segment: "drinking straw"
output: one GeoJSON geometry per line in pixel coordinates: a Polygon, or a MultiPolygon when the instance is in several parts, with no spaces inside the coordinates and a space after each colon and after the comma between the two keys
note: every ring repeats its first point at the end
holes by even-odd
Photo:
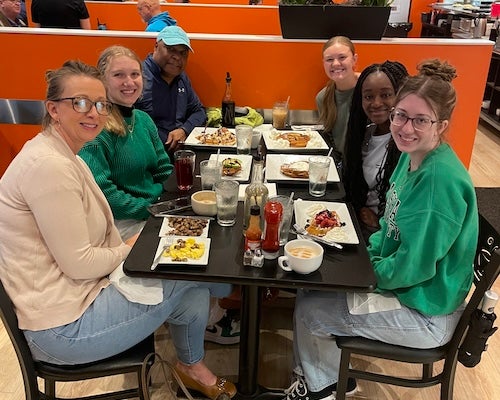
{"type": "Polygon", "coordinates": [[[333,150],[333,146],[332,148],[331,146],[327,155],[327,157],[331,157],[330,156],[333,150]]]}
{"type": "Polygon", "coordinates": [[[288,208],[291,204],[293,200],[294,194],[294,193],[293,191],[290,195],[288,202],[288,206],[287,204],[288,208]]]}
{"type": "Polygon", "coordinates": [[[216,158],[216,163],[217,165],[219,161],[220,149],[220,148],[218,148],[216,158]]]}
{"type": "Polygon", "coordinates": [[[289,99],[290,101],[290,94],[287,98],[285,105],[288,110],[289,99]]]}

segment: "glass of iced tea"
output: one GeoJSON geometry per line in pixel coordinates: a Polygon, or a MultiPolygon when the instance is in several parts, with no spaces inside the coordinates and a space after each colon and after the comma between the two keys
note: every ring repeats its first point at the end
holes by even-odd
{"type": "Polygon", "coordinates": [[[193,184],[194,169],[196,156],[194,152],[190,150],[177,150],[174,154],[174,163],[178,189],[182,191],[186,191],[192,188],[193,184]]]}
{"type": "Polygon", "coordinates": [[[287,102],[284,101],[280,102],[276,102],[273,107],[272,114],[272,124],[273,128],[278,129],[285,129],[287,125],[288,113],[288,106],[287,102]]]}

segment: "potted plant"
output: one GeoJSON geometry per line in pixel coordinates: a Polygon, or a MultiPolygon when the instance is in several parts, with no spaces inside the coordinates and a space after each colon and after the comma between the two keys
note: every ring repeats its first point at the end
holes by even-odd
{"type": "Polygon", "coordinates": [[[292,39],[328,39],[334,36],[342,35],[354,40],[380,40],[387,26],[391,9],[390,5],[393,0],[352,0],[338,5],[329,0],[280,0],[279,7],[280,24],[283,38],[292,39]]]}

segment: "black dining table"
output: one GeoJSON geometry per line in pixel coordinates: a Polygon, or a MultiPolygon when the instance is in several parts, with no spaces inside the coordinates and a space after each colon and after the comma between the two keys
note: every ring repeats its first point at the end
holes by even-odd
{"type": "MultiPolygon", "coordinates": [[[[258,397],[277,396],[276,392],[269,391],[258,384],[258,368],[261,301],[264,289],[268,287],[290,289],[333,290],[370,292],[376,288],[376,279],[357,220],[350,205],[348,208],[359,239],[359,244],[346,244],[342,250],[325,247],[324,257],[321,267],[313,273],[306,275],[283,271],[277,264],[277,259],[265,261],[263,267],[252,267],[243,265],[244,238],[243,233],[243,203],[239,202],[236,223],[233,227],[220,227],[215,220],[210,223],[208,235],[211,240],[209,251],[208,264],[203,266],[195,265],[160,264],[152,271],[151,266],[160,242],[159,231],[164,218],[150,217],[124,264],[124,271],[128,276],[227,283],[241,286],[241,312],[239,362],[237,389],[237,397],[243,399],[254,399],[258,397]]],[[[195,178],[193,188],[188,192],[181,192],[177,190],[175,172],[166,181],[162,201],[193,193],[201,189],[200,178],[195,178]]],[[[293,190],[296,198],[300,197],[305,200],[318,200],[308,195],[307,185],[294,185],[277,183],[277,194],[289,195],[293,190]]],[[[344,195],[342,183],[328,184],[327,195],[319,200],[324,201],[341,201],[344,195]]],[[[208,158],[212,152],[196,148],[197,157],[195,174],[199,169],[199,161],[208,158]]],[[[290,233],[289,240],[296,236],[290,233]]],[[[182,216],[193,213],[183,212],[182,216]]],[[[283,254],[282,247],[279,254],[283,254]]]]}

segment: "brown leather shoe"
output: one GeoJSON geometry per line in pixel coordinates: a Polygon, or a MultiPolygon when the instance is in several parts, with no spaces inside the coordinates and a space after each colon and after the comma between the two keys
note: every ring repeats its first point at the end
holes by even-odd
{"type": "Polygon", "coordinates": [[[192,389],[197,391],[203,394],[211,400],[215,400],[223,393],[227,394],[231,399],[236,393],[236,388],[234,384],[224,378],[218,377],[215,385],[210,386],[204,385],[200,383],[178,369],[174,368],[179,377],[184,384],[188,389],[192,389]]]}

